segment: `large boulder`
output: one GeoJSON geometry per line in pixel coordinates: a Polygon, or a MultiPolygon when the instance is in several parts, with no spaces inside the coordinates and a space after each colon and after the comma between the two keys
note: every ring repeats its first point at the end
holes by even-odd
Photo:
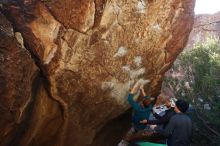
{"type": "MultiPolygon", "coordinates": [[[[29,83],[18,82],[23,85],[27,94],[31,92],[28,89],[32,87],[36,92],[33,105],[26,103],[33,109],[25,108],[35,115],[25,115],[30,118],[26,121],[28,124],[17,139],[12,143],[19,146],[57,145],[63,146],[107,145],[108,138],[105,144],[101,143],[97,144],[96,138],[108,121],[115,119],[129,109],[126,97],[130,87],[139,79],[148,79],[152,81],[144,87],[149,95],[156,96],[160,91],[161,85],[165,72],[171,67],[173,62],[177,56],[183,49],[186,43],[193,24],[194,10],[194,0],[101,0],[67,0],[45,1],[21,0],[13,4],[7,3],[2,6],[2,11],[10,21],[15,29],[20,32],[24,41],[24,45],[31,54],[43,78],[38,88],[33,88],[32,84],[33,80],[32,74],[24,75],[25,71],[13,72],[16,74],[22,74],[29,83]]],[[[3,93],[8,99],[12,99],[9,93],[3,93]]],[[[27,103],[28,98],[21,94],[27,103]]],[[[28,60],[22,64],[26,66],[28,60]]],[[[26,69],[31,69],[29,64],[26,69]]],[[[16,86],[13,90],[18,90],[16,86]]],[[[104,128],[104,130],[109,130],[109,128],[104,128]]],[[[8,86],[4,87],[9,90],[8,86]]],[[[8,108],[5,112],[9,112],[8,108]]]]}
{"type": "Polygon", "coordinates": [[[19,145],[23,146],[28,145],[36,146],[43,145],[53,145],[57,144],[57,141],[51,139],[57,139],[60,135],[59,129],[63,123],[61,111],[58,103],[51,99],[43,84],[43,80],[40,74],[39,69],[36,65],[33,59],[34,58],[24,46],[23,38],[20,32],[15,32],[11,24],[1,12],[0,15],[0,96],[0,139],[1,137],[0,146],[8,146],[19,145]],[[46,137],[43,133],[46,133],[50,138],[46,137]]]}
{"type": "Polygon", "coordinates": [[[35,96],[32,91],[32,87],[36,86],[36,78],[39,71],[38,70],[34,62],[31,57],[30,53],[24,48],[23,43],[22,35],[18,32],[14,33],[13,29],[9,21],[0,13],[0,130],[0,139],[1,137],[0,145],[9,145],[15,138],[19,136],[23,129],[22,126],[24,126],[29,117],[29,112],[32,109],[28,106],[32,103],[35,96]]]}

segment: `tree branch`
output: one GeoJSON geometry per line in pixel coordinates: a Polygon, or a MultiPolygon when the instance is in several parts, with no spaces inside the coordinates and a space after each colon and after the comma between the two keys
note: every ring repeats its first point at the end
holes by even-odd
{"type": "MultiPolygon", "coordinates": [[[[210,127],[203,118],[199,115],[196,105],[194,104],[195,111],[197,118],[201,120],[205,127],[210,131],[219,137],[220,137],[220,133],[210,127]]],[[[191,99],[193,99],[194,102],[195,100],[196,99],[192,96],[191,95],[187,89],[188,95],[189,95],[191,99]]]]}
{"type": "Polygon", "coordinates": [[[203,123],[206,128],[219,137],[220,137],[220,133],[219,133],[210,127],[206,122],[199,114],[197,110],[195,105],[194,104],[195,110],[195,111],[197,118],[199,118],[203,123]]]}

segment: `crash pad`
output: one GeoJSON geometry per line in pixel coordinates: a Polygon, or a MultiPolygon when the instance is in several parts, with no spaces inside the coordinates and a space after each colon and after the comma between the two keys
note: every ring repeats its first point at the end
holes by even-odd
{"type": "Polygon", "coordinates": [[[168,146],[165,144],[161,144],[148,142],[138,142],[137,144],[141,146],[168,146]]]}

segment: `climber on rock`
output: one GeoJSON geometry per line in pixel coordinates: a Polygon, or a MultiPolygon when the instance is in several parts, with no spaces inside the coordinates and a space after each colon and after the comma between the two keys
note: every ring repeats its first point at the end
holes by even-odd
{"type": "Polygon", "coordinates": [[[128,95],[128,101],[131,106],[133,109],[132,121],[133,125],[136,130],[141,130],[145,129],[146,125],[139,122],[142,120],[147,119],[148,119],[150,115],[153,105],[150,103],[152,102],[149,96],[146,96],[146,94],[144,90],[143,85],[141,85],[138,81],[135,86],[131,89],[131,91],[128,95]],[[139,89],[140,88],[143,95],[143,99],[141,103],[139,103],[133,100],[134,93],[135,95],[139,89]]]}
{"type": "Polygon", "coordinates": [[[148,96],[146,96],[146,94],[144,90],[144,84],[146,84],[150,82],[149,80],[145,80],[144,83],[139,80],[134,86],[131,90],[129,94],[128,95],[128,101],[132,108],[133,108],[132,123],[132,127],[127,133],[123,140],[117,145],[120,146],[124,146],[128,145],[128,142],[131,136],[139,131],[143,130],[146,128],[146,124],[140,123],[141,120],[148,119],[150,115],[153,105],[153,101],[155,101],[155,98],[151,98],[148,96]],[[141,103],[134,101],[133,97],[137,92],[140,88],[144,97],[141,103]]]}

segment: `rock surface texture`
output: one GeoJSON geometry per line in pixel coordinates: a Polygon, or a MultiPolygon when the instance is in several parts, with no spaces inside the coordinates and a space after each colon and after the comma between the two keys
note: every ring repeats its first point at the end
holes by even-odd
{"type": "Polygon", "coordinates": [[[107,131],[111,128],[103,128],[108,123],[118,117],[129,109],[126,97],[129,89],[138,79],[152,80],[145,88],[149,95],[155,96],[159,93],[164,74],[171,66],[176,57],[183,49],[186,43],[193,24],[194,12],[194,0],[56,0],[52,1],[42,0],[27,0],[9,1],[5,0],[1,5],[0,34],[0,65],[0,90],[1,96],[0,101],[0,146],[6,146],[10,145],[23,146],[84,146],[88,145],[95,146],[112,145],[108,137],[116,135],[107,131]],[[102,142],[102,137],[107,139],[102,142]]]}
{"type": "Polygon", "coordinates": [[[193,47],[195,43],[204,42],[205,42],[207,38],[214,37],[219,38],[220,36],[220,12],[218,12],[214,14],[205,14],[195,15],[193,28],[190,34],[188,43],[187,44],[186,48],[189,48],[193,47]]]}

